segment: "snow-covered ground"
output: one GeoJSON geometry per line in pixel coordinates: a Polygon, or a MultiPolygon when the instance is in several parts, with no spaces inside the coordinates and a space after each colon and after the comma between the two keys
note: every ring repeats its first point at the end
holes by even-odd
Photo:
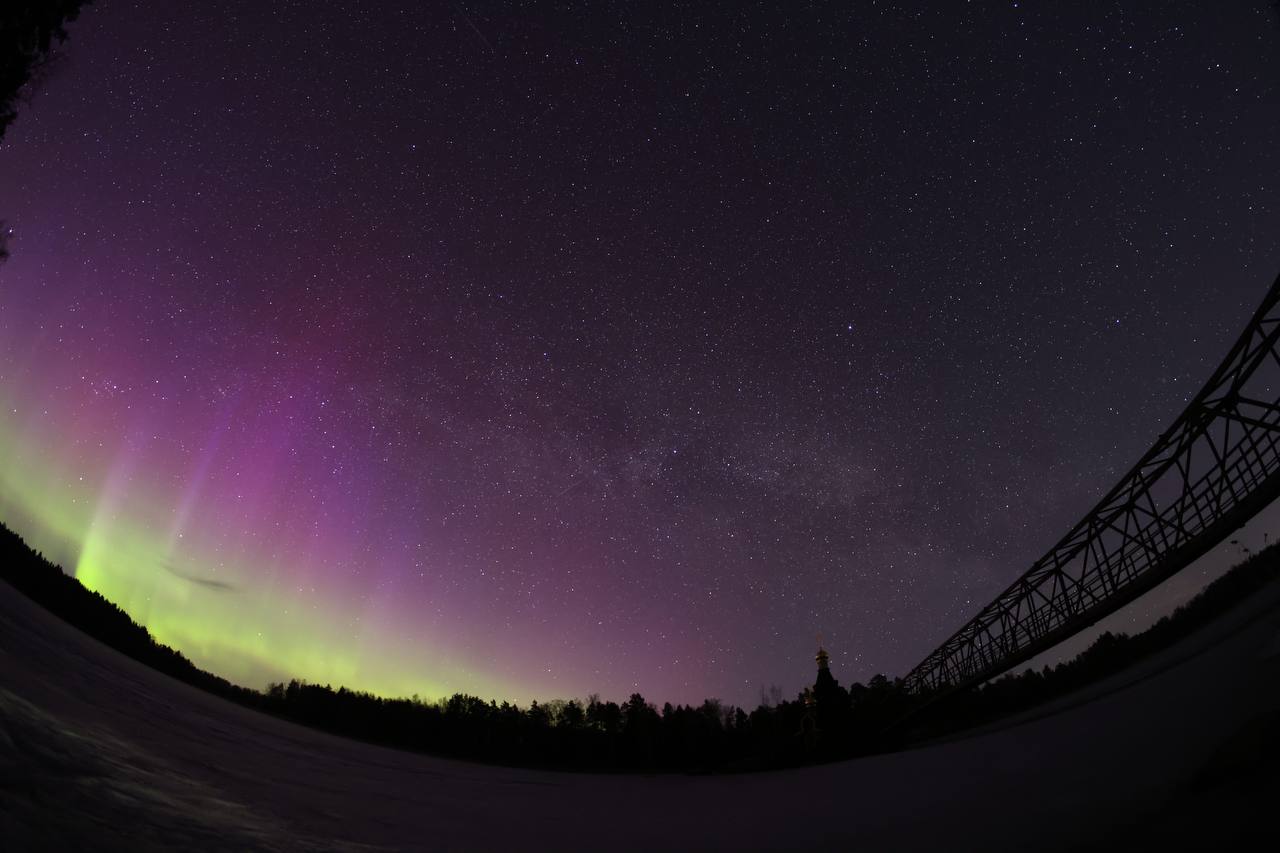
{"type": "Polygon", "coordinates": [[[1271,809],[1280,785],[1280,585],[1273,586],[1213,626],[1142,666],[1008,725],[902,753],[795,771],[710,777],[564,774],[482,766],[389,750],[326,735],[235,706],[160,675],[98,644],[0,583],[0,846],[5,850],[181,849],[432,850],[884,850],[1235,849],[1260,828],[1274,837],[1271,809]]]}

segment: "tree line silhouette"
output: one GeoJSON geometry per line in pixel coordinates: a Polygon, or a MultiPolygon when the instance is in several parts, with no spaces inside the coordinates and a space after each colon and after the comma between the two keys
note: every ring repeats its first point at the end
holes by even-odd
{"type": "Polygon", "coordinates": [[[37,82],[56,54],[57,46],[67,38],[65,25],[75,20],[88,0],[7,0],[0,15],[0,139],[16,117],[18,109],[33,83],[37,82]]]}
{"type": "Polygon", "coordinates": [[[270,684],[264,692],[240,686],[197,667],[176,650],[159,643],[126,612],[28,547],[17,534],[0,524],[0,578],[58,616],[107,645],[170,676],[246,706],[336,734],[395,747],[484,762],[574,770],[665,772],[729,772],[787,767],[882,752],[991,721],[1030,708],[1123,669],[1208,623],[1280,575],[1280,554],[1274,546],[1246,560],[1185,605],[1136,636],[1106,633],[1072,661],[1004,676],[977,689],[955,693],[917,713],[923,698],[906,693],[901,682],[881,676],[844,688],[822,664],[815,684],[790,701],[781,699],[776,688],[753,712],[709,698],[700,705],[653,705],[637,692],[621,703],[597,697],[535,702],[526,707],[459,693],[445,699],[385,698],[365,692],[297,681],[270,684]]]}
{"type": "MultiPolygon", "coordinates": [[[[6,0],[0,7],[0,141],[17,115],[19,106],[29,98],[52,66],[57,54],[57,46],[67,38],[65,25],[76,19],[82,9],[90,0],[6,0]]],[[[0,264],[9,257],[9,229],[4,220],[0,218],[0,264]]]]}
{"type": "MultiPolygon", "coordinates": [[[[953,693],[942,698],[938,707],[914,720],[905,738],[916,739],[950,734],[1032,708],[1085,687],[1117,673],[1170,646],[1208,624],[1280,576],[1280,546],[1273,545],[1249,557],[1204,588],[1197,595],[1138,634],[1104,632],[1088,648],[1070,660],[1036,670],[1029,668],[996,678],[972,690],[953,693]]],[[[930,697],[923,696],[920,701],[925,704],[930,697]]]]}

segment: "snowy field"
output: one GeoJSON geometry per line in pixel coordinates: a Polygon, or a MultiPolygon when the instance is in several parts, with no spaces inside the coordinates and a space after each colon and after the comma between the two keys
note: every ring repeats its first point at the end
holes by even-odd
{"type": "Polygon", "coordinates": [[[603,850],[872,850],[1257,849],[1246,834],[1260,832],[1268,850],[1279,831],[1271,810],[1280,787],[1280,586],[1275,585],[1214,625],[1146,664],[1027,717],[983,733],[896,754],[802,770],[721,777],[584,775],[496,768],[405,753],[336,738],[235,706],[149,670],[88,638],[0,583],[0,847],[6,850],[603,850]]]}

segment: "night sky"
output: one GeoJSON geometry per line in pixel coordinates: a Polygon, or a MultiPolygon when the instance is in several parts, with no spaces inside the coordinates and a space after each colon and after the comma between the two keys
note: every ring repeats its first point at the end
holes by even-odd
{"type": "Polygon", "coordinates": [[[1280,23],[1268,2],[1152,4],[1139,15],[1114,4],[948,3],[931,12],[864,3],[703,6],[426,3],[99,2],[74,25],[61,62],[0,144],[0,214],[14,230],[0,302],[0,518],[199,664],[251,687],[291,677],[427,698],[455,691],[520,700],[588,695],[755,704],[769,683],[791,696],[812,678],[815,634],[822,633],[841,682],[902,674],[1024,570],[1109,488],[1200,388],[1280,269],[1280,23]]]}

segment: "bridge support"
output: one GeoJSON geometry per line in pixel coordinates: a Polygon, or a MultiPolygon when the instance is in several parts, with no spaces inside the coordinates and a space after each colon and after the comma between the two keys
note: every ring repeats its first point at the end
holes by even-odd
{"type": "Polygon", "coordinates": [[[1067,535],[1006,590],[915,667],[905,678],[907,688],[918,694],[943,692],[976,684],[1017,666],[1124,606],[1206,553],[1280,494],[1280,284],[1278,277],[1242,334],[1201,391],[1140,460],[1067,535]]]}

